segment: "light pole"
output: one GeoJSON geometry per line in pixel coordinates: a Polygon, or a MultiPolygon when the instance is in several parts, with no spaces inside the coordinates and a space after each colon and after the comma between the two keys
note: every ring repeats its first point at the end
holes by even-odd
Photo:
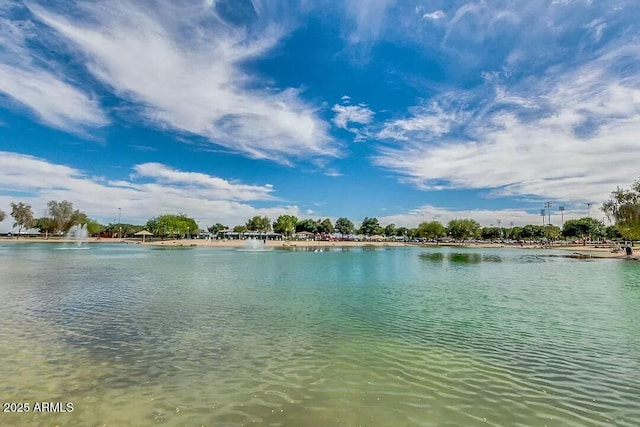
{"type": "Polygon", "coordinates": [[[562,229],[564,225],[563,217],[563,213],[565,209],[565,207],[563,206],[559,206],[559,209],[561,213],[561,227],[562,229]]]}
{"type": "Polygon", "coordinates": [[[119,212],[118,222],[119,228],[118,238],[119,237],[121,241],[122,239],[122,234],[121,217],[121,208],[118,208],[119,212]]]}
{"type": "Polygon", "coordinates": [[[551,225],[550,218],[551,211],[551,207],[552,203],[549,201],[545,203],[545,208],[547,209],[548,217],[548,225],[551,225]]]}
{"type": "Polygon", "coordinates": [[[587,216],[590,217],[590,209],[593,204],[594,203],[587,203],[588,211],[587,216]]]}
{"type": "Polygon", "coordinates": [[[541,214],[543,226],[545,225],[545,209],[541,209],[540,214],[541,214]]]}

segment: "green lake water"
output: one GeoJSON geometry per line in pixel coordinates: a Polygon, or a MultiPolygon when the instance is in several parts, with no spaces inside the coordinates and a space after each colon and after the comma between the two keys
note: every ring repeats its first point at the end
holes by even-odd
{"type": "Polygon", "coordinates": [[[66,244],[0,244],[0,402],[73,402],[73,413],[0,413],[0,426],[247,426],[640,426],[640,263],[615,260],[574,260],[552,250],[429,248],[344,249],[336,247],[324,252],[278,250],[261,252],[200,248],[155,249],[138,245],[97,244],[78,249],[66,244]]]}

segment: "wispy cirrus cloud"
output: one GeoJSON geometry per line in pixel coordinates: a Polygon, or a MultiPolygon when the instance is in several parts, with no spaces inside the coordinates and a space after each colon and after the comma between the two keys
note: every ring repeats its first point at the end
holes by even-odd
{"type": "Polygon", "coordinates": [[[640,129],[640,51],[637,46],[638,29],[632,23],[638,14],[627,1],[613,9],[590,3],[568,2],[560,4],[550,2],[501,4],[464,2],[454,4],[447,11],[447,32],[441,36],[440,52],[447,57],[455,49],[465,57],[452,62],[462,69],[477,72],[484,82],[444,88],[431,97],[430,102],[409,109],[408,114],[385,122],[376,137],[381,141],[378,153],[371,157],[375,165],[397,172],[402,181],[426,189],[466,188],[488,190],[489,196],[516,196],[525,195],[569,201],[603,201],[617,185],[624,186],[640,174],[640,146],[633,137],[640,129]],[[513,26],[535,15],[539,16],[522,29],[513,26]],[[489,54],[483,54],[488,48],[495,49],[489,54]],[[466,55],[466,49],[475,50],[466,55]]]}
{"type": "MultiPolygon", "coordinates": [[[[332,120],[335,125],[339,128],[347,130],[356,135],[354,140],[359,141],[367,140],[368,131],[366,127],[369,124],[373,121],[375,113],[365,104],[353,105],[344,105],[336,104],[332,107],[332,111],[336,114],[332,120]]],[[[348,101],[348,99],[343,101],[348,101]]]]}
{"type": "MultiPolygon", "coordinates": [[[[120,208],[127,222],[144,223],[148,219],[159,214],[183,212],[197,219],[204,225],[219,222],[229,225],[236,225],[255,215],[265,215],[273,218],[284,213],[300,215],[298,206],[278,204],[273,188],[270,184],[250,185],[202,173],[177,170],[163,164],[145,163],[135,165],[129,180],[109,180],[69,166],[53,163],[40,158],[13,152],[0,152],[0,206],[4,211],[11,202],[23,201],[31,204],[35,215],[43,215],[48,200],[68,200],[91,217],[107,222],[112,221],[120,208]],[[254,207],[252,202],[271,203],[269,207],[254,207]]],[[[1,231],[10,231],[9,218],[0,225],[1,231]]]]}
{"type": "MultiPolygon", "coordinates": [[[[556,80],[546,78],[541,80],[522,97],[536,104],[536,114],[532,117],[519,109],[530,110],[531,105],[505,109],[500,106],[504,103],[504,96],[497,96],[483,114],[471,116],[463,132],[449,135],[447,127],[435,127],[444,133],[421,134],[419,130],[395,135],[395,139],[406,142],[399,147],[383,146],[373,160],[378,165],[396,171],[407,181],[424,188],[458,188],[491,189],[494,195],[531,195],[569,201],[590,200],[602,201],[618,185],[624,185],[640,174],[637,160],[640,156],[640,147],[635,138],[640,129],[640,80],[631,76],[622,80],[616,80],[597,62],[584,66],[574,73],[564,74],[556,80]]],[[[434,121],[432,115],[418,115],[410,117],[409,122],[434,121]]]]}
{"type": "Polygon", "coordinates": [[[0,64],[0,91],[31,110],[44,122],[54,127],[73,132],[81,132],[86,127],[100,127],[109,123],[108,119],[101,109],[97,100],[58,78],[51,73],[38,70],[32,70],[0,64]]]}
{"type": "Polygon", "coordinates": [[[274,188],[269,184],[259,186],[236,183],[217,177],[202,173],[180,171],[159,163],[144,163],[133,166],[136,173],[131,178],[144,178],[154,180],[156,184],[163,186],[179,186],[184,190],[190,192],[191,194],[213,199],[220,199],[246,201],[267,200],[273,200],[272,192],[274,188]]]}
{"type": "Polygon", "coordinates": [[[390,7],[396,2],[393,0],[363,0],[352,2],[339,2],[344,6],[347,18],[351,21],[352,25],[348,26],[353,30],[347,35],[351,43],[368,43],[379,38],[378,37],[385,31],[388,24],[388,14],[390,7]]]}
{"type": "Polygon", "coordinates": [[[23,7],[17,2],[4,0],[0,6],[0,77],[0,92],[13,102],[33,112],[42,121],[51,126],[68,131],[82,133],[86,127],[100,127],[108,124],[109,120],[94,95],[77,87],[54,69],[46,69],[39,58],[27,48],[29,41],[37,38],[37,30],[32,22],[23,20],[12,20],[7,17],[23,7]]]}
{"type": "Polygon", "coordinates": [[[367,106],[363,104],[359,105],[341,105],[337,104],[332,107],[332,111],[336,113],[333,119],[334,124],[338,127],[344,129],[348,129],[348,124],[350,123],[367,125],[372,122],[375,113],[367,106]]]}
{"type": "Polygon", "coordinates": [[[448,133],[462,121],[461,113],[452,109],[445,109],[439,104],[434,102],[425,106],[412,107],[410,110],[411,116],[386,122],[376,136],[380,139],[406,140],[413,139],[436,138],[448,133]]]}
{"type": "Polygon", "coordinates": [[[292,157],[337,156],[339,152],[327,132],[328,124],[319,118],[315,108],[302,101],[297,88],[274,90],[260,84],[261,79],[247,70],[244,64],[264,55],[277,44],[283,34],[278,26],[270,22],[263,23],[258,36],[250,32],[245,25],[235,25],[223,19],[215,8],[205,2],[195,5],[180,4],[168,9],[156,9],[151,2],[74,2],[77,12],[74,16],[64,15],[59,11],[33,3],[28,6],[37,19],[49,27],[81,53],[80,58],[94,77],[110,88],[120,97],[138,105],[140,113],[148,122],[208,138],[211,142],[252,157],[287,161],[292,157]]]}
{"type": "Polygon", "coordinates": [[[422,15],[423,19],[427,19],[429,20],[436,21],[444,19],[446,16],[445,12],[441,10],[437,10],[432,12],[426,13],[422,15]]]}
{"type": "Polygon", "coordinates": [[[324,172],[325,177],[326,176],[333,177],[339,177],[343,176],[343,173],[342,173],[337,170],[333,168],[326,168],[324,172]]]}

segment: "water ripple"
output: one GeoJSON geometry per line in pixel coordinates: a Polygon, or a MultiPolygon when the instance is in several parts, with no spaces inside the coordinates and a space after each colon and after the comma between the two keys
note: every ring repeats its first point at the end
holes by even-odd
{"type": "Polygon", "coordinates": [[[237,426],[249,424],[290,425],[458,426],[463,425],[524,426],[640,426],[640,289],[636,285],[640,272],[630,263],[585,263],[523,251],[429,250],[418,249],[330,251],[321,255],[304,251],[252,253],[216,250],[161,251],[106,246],[83,251],[64,251],[28,246],[16,251],[4,249],[0,262],[1,316],[0,339],[0,395],[6,400],[74,401],[74,414],[31,414],[2,417],[1,425],[210,425],[237,426]]]}

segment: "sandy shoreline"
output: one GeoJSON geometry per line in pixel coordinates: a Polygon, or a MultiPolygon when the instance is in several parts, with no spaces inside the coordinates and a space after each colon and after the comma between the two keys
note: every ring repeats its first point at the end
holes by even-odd
{"type": "MultiPolygon", "coordinates": [[[[639,259],[639,249],[635,248],[634,253],[631,257],[625,255],[624,251],[614,253],[611,246],[587,246],[571,244],[567,245],[542,246],[538,244],[515,245],[492,243],[469,243],[465,244],[449,243],[437,245],[432,243],[422,244],[418,243],[390,242],[321,241],[292,241],[266,240],[266,248],[313,248],[336,247],[400,247],[407,246],[430,247],[445,247],[490,248],[532,249],[545,250],[552,249],[566,251],[571,255],[577,258],[596,258],[639,259]]],[[[246,246],[244,240],[214,240],[194,239],[172,240],[145,242],[144,246],[159,246],[227,248],[242,248],[246,246]]],[[[58,239],[54,238],[47,239],[30,237],[17,239],[13,238],[0,238],[0,243],[71,243],[74,241],[63,238],[58,239]]],[[[86,238],[85,243],[109,243],[142,244],[140,239],[86,238]]]]}

